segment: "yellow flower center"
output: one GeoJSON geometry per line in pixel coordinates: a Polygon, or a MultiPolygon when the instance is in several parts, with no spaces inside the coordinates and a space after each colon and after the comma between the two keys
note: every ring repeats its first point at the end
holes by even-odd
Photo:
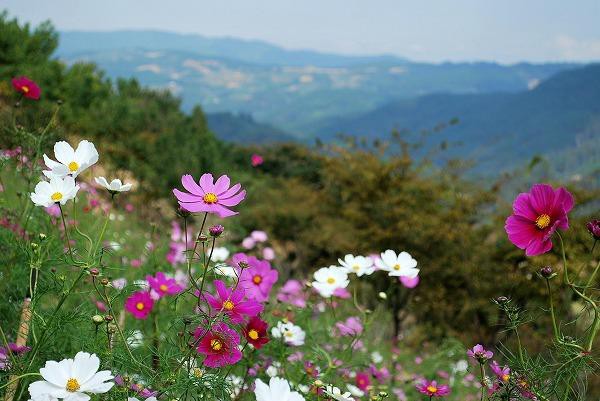
{"type": "Polygon", "coordinates": [[[223,345],[221,341],[217,339],[212,339],[210,343],[211,348],[215,351],[218,351],[222,349],[223,345]]]}
{"type": "Polygon", "coordinates": [[[199,368],[195,367],[197,368],[193,368],[192,372],[194,377],[199,378],[201,378],[203,375],[203,370],[199,368]]]}
{"type": "Polygon", "coordinates": [[[223,308],[230,311],[234,309],[234,303],[229,300],[228,300],[223,303],[223,308]]]}
{"type": "Polygon", "coordinates": [[[508,382],[510,377],[510,375],[508,374],[503,374],[501,378],[503,382],[508,382]]]}
{"type": "Polygon", "coordinates": [[[139,301],[136,305],[136,309],[140,311],[142,311],[143,310],[145,306],[144,303],[140,302],[139,301]]]}
{"type": "Polygon", "coordinates": [[[51,195],[51,198],[54,202],[58,202],[63,198],[63,194],[60,192],[56,192],[51,195]]]}
{"type": "Polygon", "coordinates": [[[438,390],[437,387],[430,385],[427,387],[427,391],[430,393],[437,393],[438,390]]]}
{"type": "Polygon", "coordinates": [[[551,221],[551,220],[550,216],[546,214],[542,214],[537,218],[535,223],[538,228],[541,229],[547,228],[551,221]]]}
{"type": "Polygon", "coordinates": [[[327,280],[328,285],[329,284],[333,284],[335,283],[335,279],[333,277],[329,277],[327,280]]]}
{"type": "Polygon", "coordinates": [[[356,264],[356,266],[355,264],[352,268],[354,269],[352,270],[356,272],[360,270],[360,266],[356,264]]]}
{"type": "Polygon", "coordinates": [[[70,172],[74,172],[78,170],[79,168],[79,164],[76,162],[74,161],[69,163],[68,167],[70,171],[70,172]]]}
{"type": "Polygon", "coordinates": [[[394,270],[399,271],[401,268],[400,264],[395,264],[393,267],[394,270]]]}
{"type": "Polygon", "coordinates": [[[262,276],[258,275],[254,275],[252,281],[256,284],[260,284],[262,281],[262,276]]]}
{"type": "Polygon", "coordinates": [[[285,336],[289,338],[292,337],[293,337],[293,332],[289,330],[286,330],[284,333],[285,336]]]}
{"type": "Polygon", "coordinates": [[[251,329],[248,333],[248,335],[251,339],[256,340],[259,338],[259,334],[257,330],[253,329],[251,329]]]}
{"type": "Polygon", "coordinates": [[[21,89],[24,94],[27,94],[30,90],[28,86],[22,86],[21,89]]]}
{"type": "Polygon", "coordinates": [[[79,390],[80,389],[80,385],[77,380],[78,379],[72,378],[71,378],[67,380],[66,386],[66,390],[70,392],[75,392],[79,390]]]}
{"type": "Polygon", "coordinates": [[[159,289],[163,292],[167,292],[168,288],[169,287],[165,284],[161,284],[159,287],[159,289]]]}
{"type": "Polygon", "coordinates": [[[203,201],[208,204],[212,204],[217,203],[218,199],[215,193],[206,193],[203,197],[203,201]]]}

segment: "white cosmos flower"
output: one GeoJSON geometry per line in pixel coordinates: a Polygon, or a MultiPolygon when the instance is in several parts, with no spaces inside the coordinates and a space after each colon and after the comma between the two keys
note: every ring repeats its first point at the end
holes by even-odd
{"type": "MultiPolygon", "coordinates": [[[[212,256],[211,260],[215,262],[223,262],[229,258],[230,254],[229,250],[225,247],[215,247],[212,252],[212,256]]],[[[210,254],[210,250],[208,250],[207,253],[210,254]]]]}
{"type": "Polygon", "coordinates": [[[312,282],[312,286],[318,291],[321,296],[328,298],[332,296],[336,289],[341,288],[346,288],[349,283],[348,276],[345,268],[338,266],[322,267],[314,273],[315,281],[312,282]]]}
{"type": "Polygon", "coordinates": [[[419,274],[419,269],[416,268],[417,262],[408,252],[402,252],[398,255],[392,250],[387,250],[381,254],[381,259],[376,261],[377,266],[381,269],[389,272],[389,276],[393,276],[414,278],[419,274]]]}
{"type": "Polygon", "coordinates": [[[373,264],[373,260],[369,257],[359,256],[354,256],[350,254],[346,254],[343,260],[338,258],[338,261],[342,267],[344,267],[347,273],[355,273],[359,277],[363,275],[368,275],[372,274],[376,270],[373,264]]]}
{"type": "Polygon", "coordinates": [[[121,192],[126,192],[130,190],[133,185],[129,183],[123,184],[120,179],[114,179],[109,183],[104,177],[100,176],[101,177],[95,177],[95,182],[112,193],[121,192]]]}
{"type": "Polygon", "coordinates": [[[336,387],[331,385],[327,385],[324,389],[324,392],[328,395],[334,399],[338,401],[354,401],[350,392],[348,392],[342,393],[340,389],[336,387]]]}
{"type": "Polygon", "coordinates": [[[222,263],[218,263],[214,268],[214,272],[219,275],[220,275],[233,278],[237,278],[240,274],[236,269],[226,264],[222,263]]]}
{"type": "Polygon", "coordinates": [[[49,182],[43,181],[39,182],[30,196],[35,205],[45,207],[49,207],[56,203],[63,205],[69,200],[74,199],[79,189],[79,185],[75,185],[75,181],[72,177],[68,176],[63,178],[57,177],[52,177],[49,182]]]}
{"type": "Polygon", "coordinates": [[[295,346],[300,346],[304,344],[306,333],[298,326],[290,322],[283,323],[285,322],[280,321],[276,326],[272,328],[271,333],[274,338],[283,338],[283,341],[287,344],[295,346]]]}
{"type": "Polygon", "coordinates": [[[382,362],[383,362],[384,359],[382,355],[377,351],[375,351],[371,353],[371,359],[374,364],[378,364],[382,362]]]}
{"type": "Polygon", "coordinates": [[[363,391],[359,388],[356,386],[352,384],[347,384],[346,386],[351,395],[355,397],[361,397],[365,395],[364,391],[363,391]]]}
{"type": "Polygon", "coordinates": [[[54,144],[54,152],[57,162],[51,159],[45,154],[43,155],[44,161],[49,170],[43,171],[44,175],[50,178],[54,176],[62,177],[69,175],[75,178],[82,172],[97,162],[99,156],[94,144],[84,139],[79,144],[75,151],[66,141],[60,141],[54,144]]]}
{"type": "Polygon", "coordinates": [[[87,393],[98,394],[105,393],[113,387],[114,383],[108,380],[114,379],[110,370],[98,371],[101,362],[96,355],[83,352],[78,352],[74,359],[64,359],[60,362],[52,361],[47,361],[44,367],[40,369],[40,374],[44,380],[37,381],[30,384],[28,390],[33,401],[53,399],[64,399],[70,401],[87,401],[91,398],[87,393]]]}
{"type": "Polygon", "coordinates": [[[273,377],[270,380],[268,385],[263,382],[259,379],[256,379],[254,392],[256,397],[256,401],[304,401],[304,398],[299,392],[291,391],[289,382],[283,378],[273,377]]]}

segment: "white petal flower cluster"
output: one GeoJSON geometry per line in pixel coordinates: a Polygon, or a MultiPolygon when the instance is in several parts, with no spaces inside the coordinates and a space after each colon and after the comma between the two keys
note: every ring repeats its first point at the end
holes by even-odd
{"type": "Polygon", "coordinates": [[[327,385],[326,387],[325,385],[324,391],[327,395],[335,400],[340,401],[354,401],[353,397],[352,399],[352,394],[349,392],[342,393],[342,391],[337,387],[331,385],[327,385]]]}
{"type": "Polygon", "coordinates": [[[291,390],[289,382],[283,378],[273,377],[270,380],[268,385],[263,382],[259,379],[256,378],[254,394],[255,392],[256,401],[305,401],[304,397],[299,393],[291,390]]]}
{"type": "Polygon", "coordinates": [[[355,256],[350,254],[346,254],[343,260],[337,259],[341,266],[345,268],[348,274],[354,273],[359,277],[372,274],[375,270],[374,264],[373,260],[369,257],[361,256],[355,256]]]}
{"type": "Polygon", "coordinates": [[[306,334],[302,328],[290,322],[284,322],[280,321],[276,326],[272,328],[271,333],[274,338],[283,338],[284,343],[295,346],[299,346],[303,345],[305,340],[306,334]]]}
{"type": "Polygon", "coordinates": [[[342,289],[347,287],[349,283],[348,274],[346,269],[347,268],[333,265],[331,266],[321,268],[314,273],[314,277],[315,281],[312,282],[312,286],[318,291],[321,296],[328,298],[332,296],[337,289],[342,289]]]}
{"type": "MultiPolygon", "coordinates": [[[[63,205],[68,201],[75,198],[80,187],[76,185],[75,178],[98,161],[99,155],[93,143],[86,140],[82,140],[75,150],[69,143],[62,141],[57,142],[54,146],[54,153],[56,160],[51,159],[46,154],[42,155],[47,169],[42,172],[48,180],[39,182],[30,196],[35,205],[43,207],[49,207],[55,204],[63,205]]],[[[110,183],[103,177],[98,177],[95,179],[97,184],[106,189],[114,195],[119,192],[125,192],[131,189],[132,184],[124,184],[118,179],[113,179],[110,183]]]]}
{"type": "Polygon", "coordinates": [[[47,361],[44,367],[40,369],[40,374],[44,380],[37,381],[30,384],[28,389],[32,401],[55,401],[59,399],[64,399],[70,401],[86,401],[90,400],[90,394],[100,394],[108,392],[115,384],[111,381],[114,378],[111,372],[107,370],[99,371],[100,361],[96,355],[83,352],[78,352],[73,359],[64,359],[59,362],[53,361],[47,361]]]}
{"type": "Polygon", "coordinates": [[[392,250],[387,250],[381,254],[381,259],[376,260],[376,264],[381,270],[388,271],[389,276],[405,277],[410,278],[414,278],[419,274],[419,269],[416,268],[417,262],[408,252],[401,252],[398,254],[392,250]]]}

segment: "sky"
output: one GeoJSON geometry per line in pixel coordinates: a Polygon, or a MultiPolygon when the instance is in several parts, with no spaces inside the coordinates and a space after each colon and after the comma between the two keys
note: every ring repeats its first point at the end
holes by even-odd
{"type": "Polygon", "coordinates": [[[10,15],[35,24],[48,19],[60,30],[108,31],[122,29],[149,29],[263,40],[290,49],[309,49],[342,54],[391,54],[419,61],[437,62],[450,61],[495,61],[504,63],[558,61],[600,61],[600,0],[325,0],[100,0],[0,0],[0,9],[7,9],[10,15]]]}

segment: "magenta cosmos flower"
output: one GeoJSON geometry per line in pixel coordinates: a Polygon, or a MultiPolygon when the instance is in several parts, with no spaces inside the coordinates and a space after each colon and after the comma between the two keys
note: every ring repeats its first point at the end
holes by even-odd
{"type": "Polygon", "coordinates": [[[572,195],[564,188],[553,189],[549,184],[537,184],[532,186],[530,193],[522,193],[518,195],[513,204],[513,214],[507,218],[505,228],[510,241],[518,247],[525,250],[527,256],[534,256],[548,252],[552,247],[551,237],[557,229],[566,230],[569,226],[567,213],[573,208],[574,202],[572,195]]]}
{"type": "Polygon", "coordinates": [[[467,350],[467,356],[479,362],[479,363],[484,364],[487,360],[491,359],[494,355],[492,351],[485,350],[485,349],[482,344],[477,344],[471,349],[467,350]]]}
{"type": "Polygon", "coordinates": [[[273,286],[278,279],[278,273],[276,270],[272,269],[270,263],[267,261],[260,260],[253,256],[248,256],[244,254],[236,254],[233,259],[236,261],[243,261],[247,263],[248,267],[242,270],[240,275],[239,286],[245,290],[247,299],[252,299],[258,302],[264,302],[269,298],[269,294],[273,286]]]}
{"type": "Polygon", "coordinates": [[[222,218],[228,217],[238,214],[228,208],[238,205],[245,197],[246,193],[245,189],[240,191],[241,187],[239,183],[230,187],[230,180],[228,176],[224,175],[220,176],[215,183],[212,174],[202,174],[198,184],[194,180],[192,176],[188,174],[183,176],[181,181],[183,186],[189,193],[183,192],[173,188],[173,192],[182,208],[190,212],[203,212],[216,214],[222,218]]]}
{"type": "Polygon", "coordinates": [[[146,280],[147,280],[151,288],[161,297],[168,295],[173,295],[177,294],[183,290],[181,286],[177,284],[176,280],[172,278],[168,278],[163,272],[157,272],[155,276],[146,275],[146,280]]]}
{"type": "Polygon", "coordinates": [[[490,365],[490,367],[493,372],[501,382],[505,383],[509,381],[510,377],[510,368],[507,366],[502,367],[495,361],[493,361],[490,365]]]}
{"type": "Polygon", "coordinates": [[[146,319],[148,315],[152,310],[154,305],[154,302],[148,291],[139,291],[134,293],[126,300],[125,305],[125,309],[133,315],[137,319],[146,319]]]}
{"type": "Polygon", "coordinates": [[[356,336],[360,335],[363,331],[363,327],[359,318],[357,317],[350,317],[345,320],[347,321],[341,321],[334,324],[341,336],[356,336]]]}
{"type": "Polygon", "coordinates": [[[242,358],[242,354],[238,347],[240,341],[239,334],[234,330],[230,328],[227,324],[221,322],[212,326],[210,330],[200,327],[195,330],[194,335],[195,339],[200,339],[197,349],[198,353],[205,355],[204,365],[208,367],[216,368],[237,363],[242,358]]]}
{"type": "Polygon", "coordinates": [[[448,385],[438,385],[436,381],[430,381],[424,380],[416,385],[416,389],[422,394],[426,395],[430,397],[442,397],[450,394],[450,389],[448,385]]]}
{"type": "Polygon", "coordinates": [[[12,79],[12,84],[15,90],[20,93],[25,97],[34,100],[38,100],[40,97],[41,91],[38,85],[32,80],[24,76],[20,76],[22,77],[17,77],[12,79]]]}
{"type": "Polygon", "coordinates": [[[214,311],[221,311],[229,317],[233,323],[239,324],[244,322],[244,316],[251,317],[257,316],[263,309],[264,306],[254,300],[244,300],[245,292],[243,288],[228,289],[222,280],[215,280],[214,285],[216,289],[218,297],[207,293],[204,296],[207,302],[214,311]]]}

